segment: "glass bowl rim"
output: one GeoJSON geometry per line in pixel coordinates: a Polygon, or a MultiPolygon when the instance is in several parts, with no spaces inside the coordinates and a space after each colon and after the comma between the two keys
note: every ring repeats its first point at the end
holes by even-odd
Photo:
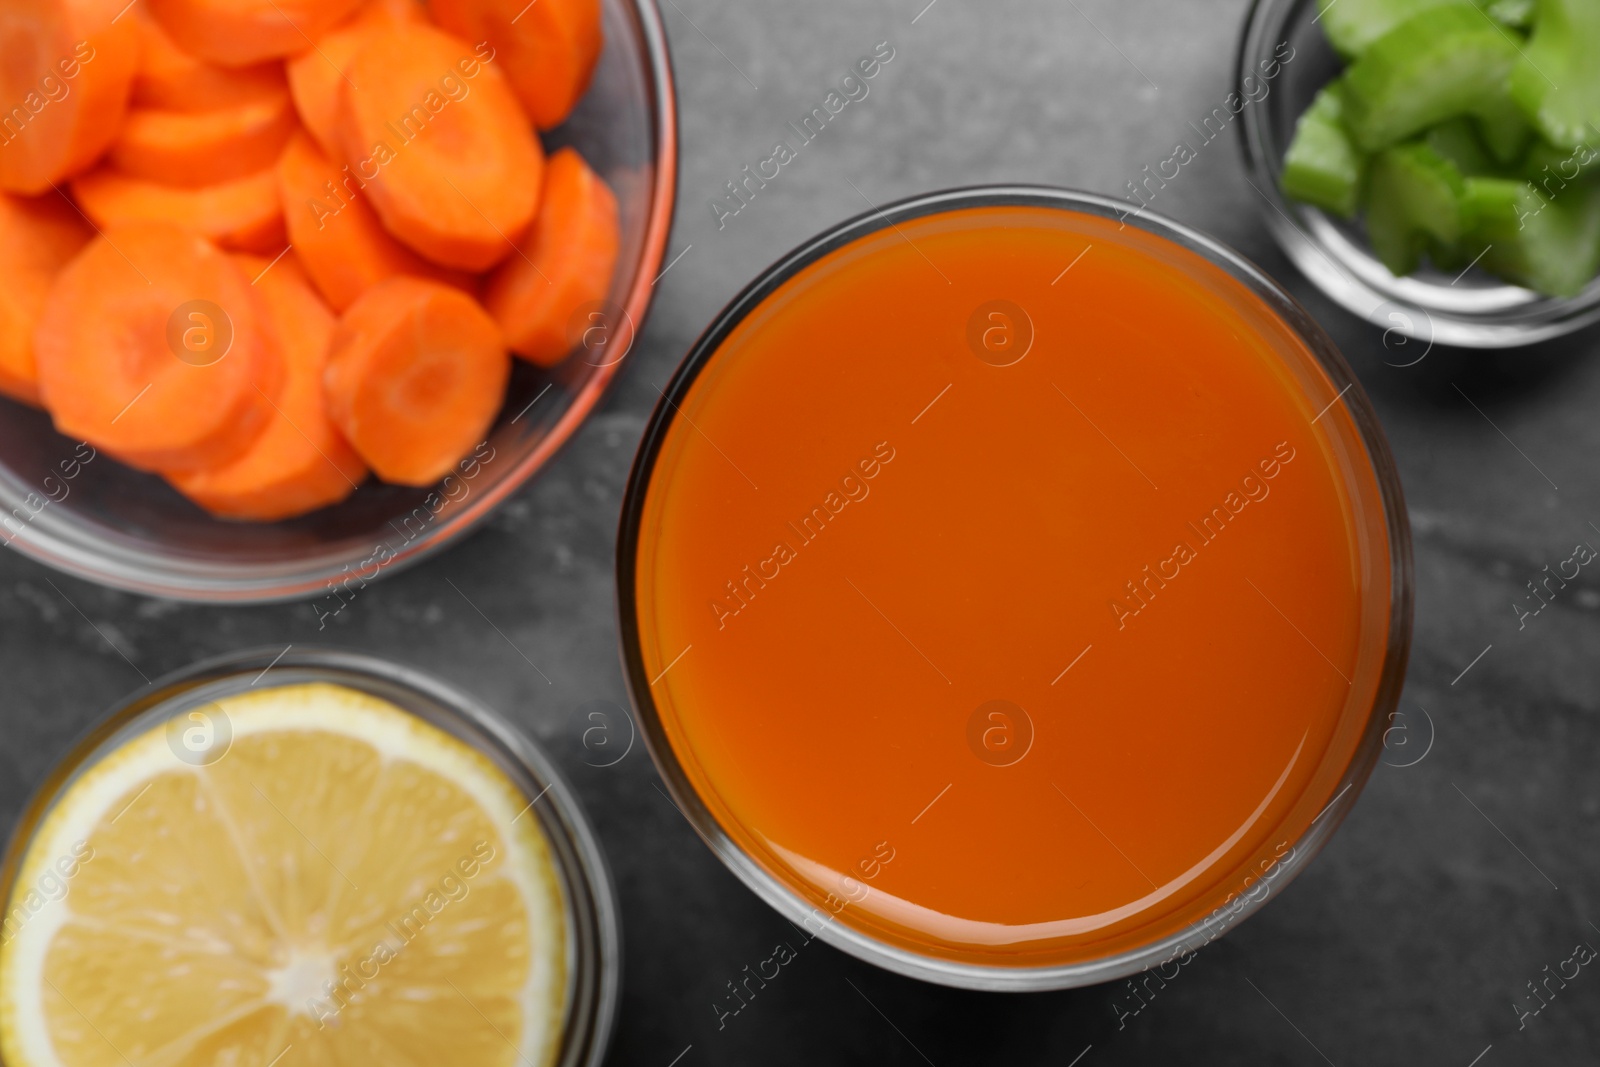
{"type": "MultiPolygon", "coordinates": [[[[1125,203],[1101,195],[1039,185],[999,184],[956,188],[908,197],[834,224],[769,265],[719,312],[687,352],[652,413],[630,472],[619,523],[616,586],[620,657],[635,716],[656,768],[682,815],[726,868],[783,917],[841,951],[898,974],[946,986],[994,992],[1026,992],[1082,987],[1133,975],[1174,957],[1196,939],[1193,929],[1120,953],[1074,964],[1020,967],[953,961],[886,944],[819,911],[745,852],[722,827],[687,777],[665,733],[642,656],[636,599],[637,555],[645,501],[662,445],[684,398],[727,337],[781,285],[823,256],[852,242],[916,217],[977,207],[1038,206],[1114,219],[1168,240],[1208,260],[1255,293],[1305,345],[1346,401],[1382,498],[1390,561],[1388,631],[1377,688],[1357,750],[1342,773],[1347,783],[1295,843],[1292,855],[1279,864],[1282,885],[1293,879],[1325,845],[1353,806],[1378,760],[1389,715],[1398,704],[1410,648],[1414,596],[1411,536],[1399,475],[1378,418],[1356,376],[1325,331],[1286,290],[1252,262],[1210,236],[1149,211],[1135,217],[1125,203]]],[[[1253,914],[1271,895],[1241,898],[1233,923],[1253,914]]]]}
{"type": "MultiPolygon", "coordinates": [[[[132,546],[110,551],[99,537],[54,531],[30,521],[7,542],[29,558],[61,572],[111,588],[187,602],[248,604],[280,602],[320,593],[373,553],[372,544],[341,551],[323,550],[246,569],[222,559],[177,565],[162,553],[132,546]]],[[[656,274],[664,260],[673,226],[680,165],[675,78],[662,17],[656,0],[620,0],[638,28],[654,172],[636,277],[619,304],[638,338],[651,308],[656,274]]],[[[423,535],[392,550],[383,566],[368,580],[411,566],[465,536],[549,463],[599,405],[626,358],[596,365],[556,422],[506,474],[423,535]]]]}
{"type": "MultiPolygon", "coordinates": [[[[533,802],[547,797],[546,810],[537,813],[568,898],[565,910],[573,943],[568,948],[569,970],[559,1053],[552,1067],[600,1067],[617,1023],[623,966],[620,909],[605,853],[572,787],[543,748],[485,703],[428,673],[367,653],[328,647],[290,649],[255,648],[208,657],[158,677],[113,704],[81,732],[30,793],[11,826],[0,862],[0,900],[7,905],[33,836],[64,791],[87,768],[157,720],[168,707],[191,698],[196,692],[254,675],[257,682],[269,672],[291,671],[303,676],[298,681],[322,681],[359,687],[363,679],[419,697],[443,713],[450,723],[431,723],[481,752],[486,741],[492,752],[534,783],[545,786],[533,802]],[[477,739],[452,728],[460,724],[477,739]]],[[[403,713],[433,722],[410,707],[400,707],[403,713]]]]}
{"type": "MultiPolygon", "coordinates": [[[[1581,294],[1568,298],[1547,297],[1510,284],[1467,290],[1446,305],[1429,299],[1438,286],[1412,277],[1394,278],[1364,245],[1352,245],[1321,210],[1289,200],[1278,187],[1278,168],[1261,106],[1242,108],[1239,144],[1246,176],[1262,200],[1259,211],[1276,244],[1301,273],[1328,299],[1362,320],[1392,332],[1424,343],[1490,350],[1522,347],[1562,337],[1600,321],[1600,280],[1592,280],[1581,294]],[[1474,294],[1484,311],[1471,311],[1474,294]]],[[[1278,42],[1270,31],[1275,25],[1291,26],[1315,0],[1253,0],[1245,13],[1235,55],[1233,90],[1243,99],[1249,99],[1244,79],[1261,76],[1257,65],[1270,59],[1278,42]]]]}

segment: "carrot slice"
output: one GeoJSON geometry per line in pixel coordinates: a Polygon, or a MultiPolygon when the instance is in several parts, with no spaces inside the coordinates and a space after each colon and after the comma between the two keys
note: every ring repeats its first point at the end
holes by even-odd
{"type": "Polygon", "coordinates": [[[127,175],[178,186],[199,187],[243,177],[273,165],[297,125],[288,93],[252,102],[200,112],[191,112],[137,107],[130,110],[121,131],[109,150],[109,162],[127,175]]]}
{"type": "Polygon", "coordinates": [[[430,9],[440,26],[469,41],[487,41],[531,118],[540,129],[550,129],[564,120],[585,92],[603,45],[600,0],[428,0],[430,9]]]}
{"type": "Polygon", "coordinates": [[[13,2],[0,6],[0,107],[7,109],[0,116],[0,189],[28,194],[44,192],[55,183],[88,167],[108,146],[122,121],[139,55],[139,33],[134,18],[119,19],[118,0],[37,0],[27,3],[13,2]]]}
{"type": "Polygon", "coordinates": [[[352,62],[371,29],[396,22],[421,21],[426,15],[417,0],[369,0],[347,22],[328,33],[317,42],[317,46],[287,61],[286,70],[295,106],[305,127],[327,155],[338,158],[342,155],[337,133],[340,94],[352,62]]]}
{"type": "Polygon", "coordinates": [[[471,45],[423,22],[380,27],[367,36],[350,69],[350,81],[341,88],[340,140],[346,156],[388,231],[439,264],[475,271],[486,269],[507,255],[535,214],[544,155],[522,111],[499,69],[475,59],[471,45]]]}
{"type": "Polygon", "coordinates": [[[132,103],[137,106],[179,111],[201,111],[247,104],[275,97],[287,89],[283,66],[274,62],[241,68],[226,68],[207,62],[180,49],[152,18],[139,18],[142,49],[139,67],[133,83],[132,103]]]}
{"type": "Polygon", "coordinates": [[[429,264],[386,232],[353,178],[330,162],[303,133],[294,136],[276,165],[288,239],[311,278],[335,311],[344,311],[373,283],[398,275],[422,276],[464,288],[470,284],[470,276],[429,264]]]}
{"type": "Polygon", "coordinates": [[[102,229],[142,221],[166,221],[211,239],[226,248],[275,254],[287,244],[275,173],[271,168],[242,178],[198,188],[184,188],[132,177],[105,166],[72,181],[71,190],[85,213],[102,229]]]}
{"type": "Polygon", "coordinates": [[[551,156],[546,169],[541,204],[536,220],[519,246],[519,254],[508,257],[490,277],[484,291],[484,305],[501,328],[512,351],[540,366],[551,367],[566,357],[576,342],[572,321],[586,305],[601,301],[608,293],[617,258],[620,239],[617,200],[608,185],[591,170],[575,150],[567,146],[551,156]]]}
{"type": "Polygon", "coordinates": [[[385,481],[418,486],[431,485],[451,470],[457,460],[482,441],[503,400],[511,362],[499,330],[480,305],[455,288],[420,279],[398,276],[372,286],[346,311],[335,330],[323,381],[330,417],[375,473],[385,481]]]}
{"type": "Polygon", "coordinates": [[[323,398],[322,378],[335,318],[300,268],[292,253],[273,264],[264,258],[239,255],[234,257],[255,282],[283,350],[285,382],[265,429],[241,456],[224,465],[168,475],[169,482],[213,515],[232,519],[274,521],[298,515],[344,500],[366,476],[366,467],[328,418],[323,398]]]}
{"type": "Polygon", "coordinates": [[[0,194],[0,276],[6,280],[0,287],[0,392],[35,406],[40,403],[33,337],[44,299],[59,270],[85,246],[93,231],[64,197],[51,193],[35,200],[0,194]]]}
{"type": "Polygon", "coordinates": [[[148,0],[151,13],[180,48],[204,60],[227,67],[240,67],[301,52],[354,11],[361,0],[148,0]]]}
{"type": "Polygon", "coordinates": [[[106,229],[60,272],[46,298],[34,337],[41,396],[60,433],[87,441],[139,469],[165,471],[223,463],[242,453],[265,426],[283,380],[282,356],[265,324],[265,309],[241,268],[202,237],[170,224],[143,223],[106,229]]]}

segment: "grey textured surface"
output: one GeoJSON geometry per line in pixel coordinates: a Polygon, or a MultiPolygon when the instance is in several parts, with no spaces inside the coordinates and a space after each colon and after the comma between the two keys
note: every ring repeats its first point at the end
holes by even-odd
{"type": "Polygon", "coordinates": [[[1397,455],[1417,536],[1417,626],[1405,702],[1419,752],[1432,716],[1433,748],[1415,767],[1380,767],[1334,844],[1281,898],[1211,948],[1119,1031],[1114,986],[1037,996],[972,995],[878,973],[816,943],[720,1031],[712,1004],[727,982],[794,932],[717,864],[661,793],[642,745],[609,769],[585,764],[586,701],[626,702],[615,647],[612,558],[620,493],[655,392],[712,313],[773,258],[826,225],[912,192],[987,181],[1035,181],[1115,194],[1224,97],[1244,5],[1236,0],[937,0],[663,1],[679,78],[683,157],[680,206],[669,257],[693,245],[661,280],[655,309],[611,398],[552,466],[478,532],[439,558],[373,585],[323,633],[305,604],[227,610],[153,601],[90,586],[0,554],[0,815],[10,820],[51,763],[104,707],[158,674],[238,647],[330,643],[377,652],[439,674],[496,706],[549,746],[587,804],[618,877],[627,943],[625,993],[613,1064],[1076,1063],[1571,1065],[1600,1059],[1600,975],[1586,968],[1519,1032],[1514,1001],[1584,940],[1600,947],[1600,775],[1600,585],[1588,571],[1521,630],[1511,604],[1583,539],[1600,546],[1600,373],[1593,334],[1541,349],[1489,356],[1437,349],[1411,368],[1387,367],[1378,333],[1323,301],[1270,244],[1231,138],[1211,143],[1151,207],[1226,240],[1286,283],[1336,337],[1371,392],[1397,455]],[[707,202],[883,39],[897,52],[873,87],[719,232],[707,202]]]}

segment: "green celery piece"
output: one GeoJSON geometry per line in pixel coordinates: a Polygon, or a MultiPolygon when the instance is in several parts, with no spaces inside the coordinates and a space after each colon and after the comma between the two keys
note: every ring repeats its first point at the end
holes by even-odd
{"type": "Polygon", "coordinates": [[[1536,8],[1535,0],[1490,0],[1484,6],[1485,11],[1496,21],[1507,26],[1521,29],[1530,26],[1534,19],[1536,8]]]}
{"type": "Polygon", "coordinates": [[[1595,173],[1600,160],[1600,149],[1583,146],[1570,150],[1558,147],[1538,137],[1530,148],[1518,170],[1520,175],[1533,183],[1546,198],[1552,197],[1567,185],[1583,176],[1595,173]]]}
{"type": "Polygon", "coordinates": [[[1396,198],[1378,194],[1378,172],[1375,166],[1369,193],[1370,202],[1367,207],[1364,220],[1370,247],[1379,260],[1398,278],[1416,271],[1427,245],[1427,236],[1413,227],[1396,198]]]}
{"type": "MultiPolygon", "coordinates": [[[[1498,162],[1483,143],[1474,120],[1459,116],[1431,128],[1423,137],[1424,143],[1455,166],[1463,177],[1511,177],[1507,167],[1498,162]]],[[[1469,247],[1464,236],[1462,240],[1451,242],[1430,238],[1428,242],[1428,254],[1435,267],[1446,273],[1455,274],[1467,268],[1484,246],[1469,247]]],[[[1532,159],[1542,143],[1536,139],[1526,158],[1532,159]]],[[[1463,196],[1463,215],[1466,222],[1467,207],[1463,196]]]]}
{"type": "Polygon", "coordinates": [[[1507,94],[1492,99],[1472,119],[1484,144],[1488,147],[1492,156],[1501,164],[1510,165],[1519,162],[1536,135],[1536,131],[1517,104],[1507,94]]]}
{"type": "Polygon", "coordinates": [[[1464,251],[1476,247],[1483,251],[1481,266],[1508,281],[1554,297],[1573,297],[1584,289],[1600,269],[1600,185],[1592,179],[1570,185],[1551,200],[1544,199],[1530,184],[1516,179],[1467,178],[1466,206],[1473,223],[1463,243],[1464,251]]]}
{"type": "Polygon", "coordinates": [[[1456,117],[1434,126],[1423,137],[1424,142],[1437,153],[1454,164],[1463,176],[1480,176],[1500,173],[1501,168],[1484,145],[1472,121],[1464,117],[1456,117]]]}
{"type": "Polygon", "coordinates": [[[1427,242],[1427,250],[1429,258],[1435,267],[1440,271],[1453,274],[1464,271],[1471,263],[1471,258],[1465,251],[1465,246],[1460,242],[1442,242],[1430,238],[1427,242]]]}
{"type": "Polygon", "coordinates": [[[1460,240],[1468,221],[1464,212],[1466,193],[1465,181],[1456,166],[1425,143],[1413,142],[1385,149],[1373,159],[1367,199],[1367,229],[1375,254],[1396,276],[1412,272],[1430,240],[1448,245],[1460,240]]]}
{"type": "Polygon", "coordinates": [[[1340,82],[1336,81],[1323,87],[1298,121],[1293,139],[1286,153],[1280,183],[1283,192],[1288,196],[1346,218],[1353,217],[1359,205],[1365,158],[1355,147],[1342,123],[1342,91],[1340,82]]]}
{"type": "Polygon", "coordinates": [[[1415,15],[1432,8],[1448,6],[1480,8],[1499,24],[1523,28],[1532,21],[1536,0],[1318,0],[1318,18],[1331,45],[1346,61],[1358,58],[1371,45],[1391,30],[1415,15]]]}
{"type": "Polygon", "coordinates": [[[1462,114],[1478,117],[1497,128],[1506,121],[1510,74],[1520,55],[1508,32],[1472,6],[1447,6],[1428,9],[1404,22],[1371,45],[1345,73],[1345,121],[1359,147],[1372,152],[1408,138],[1437,123],[1462,114]]]}
{"type": "Polygon", "coordinates": [[[1432,8],[1444,6],[1472,6],[1472,0],[1318,0],[1319,20],[1330,43],[1339,54],[1347,59],[1354,59],[1366,51],[1368,47],[1398,25],[1419,13],[1432,8]]]}
{"type": "Polygon", "coordinates": [[[1600,4],[1592,0],[1539,0],[1533,33],[1513,70],[1510,84],[1513,98],[1551,144],[1570,149],[1600,137],[1600,34],[1600,4]]]}

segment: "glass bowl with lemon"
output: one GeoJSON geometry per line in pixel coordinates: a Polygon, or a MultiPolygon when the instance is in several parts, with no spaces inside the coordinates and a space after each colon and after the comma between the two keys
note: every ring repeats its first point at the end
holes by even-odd
{"type": "Polygon", "coordinates": [[[298,649],[273,663],[271,654],[245,654],[202,664],[164,680],[114,710],[43,783],[16,827],[1,870],[9,893],[0,934],[0,1060],[10,1067],[142,1064],[431,1064],[573,1067],[601,1062],[614,1016],[620,968],[618,918],[603,857],[568,787],[539,750],[487,709],[433,679],[373,658],[298,649]]]}

